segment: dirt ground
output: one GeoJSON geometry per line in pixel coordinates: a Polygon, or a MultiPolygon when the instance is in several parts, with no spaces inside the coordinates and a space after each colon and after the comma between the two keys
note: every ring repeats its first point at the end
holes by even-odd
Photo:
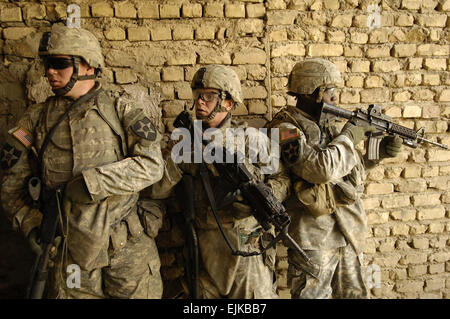
{"type": "Polygon", "coordinates": [[[10,224],[6,218],[3,212],[0,211],[0,299],[20,299],[24,298],[27,285],[30,275],[30,271],[34,258],[33,254],[28,247],[28,245],[21,234],[13,231],[10,224]]]}

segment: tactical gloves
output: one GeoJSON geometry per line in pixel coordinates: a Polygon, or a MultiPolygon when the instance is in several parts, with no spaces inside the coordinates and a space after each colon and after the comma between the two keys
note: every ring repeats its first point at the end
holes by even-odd
{"type": "MultiPolygon", "coordinates": [[[[28,236],[28,242],[32,251],[37,255],[39,255],[43,253],[42,243],[40,241],[39,236],[39,232],[38,228],[33,228],[30,232],[28,236]]],[[[50,250],[50,256],[49,254],[50,259],[54,259],[56,256],[58,247],[60,246],[62,239],[61,235],[54,238],[53,246],[50,250]]]]}
{"type": "Polygon", "coordinates": [[[402,138],[396,135],[389,135],[385,137],[384,137],[382,141],[381,142],[381,148],[383,155],[383,157],[396,157],[401,151],[401,147],[403,142],[402,138]]]}
{"type": "Polygon", "coordinates": [[[366,137],[366,133],[371,132],[375,132],[376,130],[377,129],[371,126],[357,126],[350,122],[347,122],[343,128],[341,134],[346,136],[351,139],[354,145],[358,144],[366,137]]]}
{"type": "Polygon", "coordinates": [[[86,204],[92,202],[92,199],[89,192],[83,177],[82,175],[79,175],[67,183],[65,190],[65,195],[66,199],[73,203],[79,203],[86,204]]]}

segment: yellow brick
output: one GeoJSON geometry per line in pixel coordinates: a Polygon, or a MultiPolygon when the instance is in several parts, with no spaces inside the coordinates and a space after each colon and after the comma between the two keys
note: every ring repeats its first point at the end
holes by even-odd
{"type": "Polygon", "coordinates": [[[363,56],[363,52],[361,48],[359,46],[355,46],[352,45],[344,47],[344,56],[347,57],[361,57],[363,56]]]}
{"type": "Polygon", "coordinates": [[[262,99],[267,98],[267,90],[262,86],[248,87],[244,86],[243,88],[242,86],[242,91],[244,99],[262,99]]]}
{"type": "Polygon", "coordinates": [[[351,27],[352,23],[353,15],[351,14],[348,14],[344,15],[339,15],[333,18],[332,22],[331,23],[331,27],[342,28],[346,28],[351,27]]]}
{"type": "Polygon", "coordinates": [[[262,4],[257,3],[259,4],[247,4],[246,7],[247,17],[252,18],[261,18],[265,16],[266,10],[265,6],[261,3],[262,4]]]}
{"type": "Polygon", "coordinates": [[[233,59],[233,63],[234,65],[245,64],[265,64],[267,56],[266,55],[265,51],[257,48],[251,48],[244,51],[240,51],[235,53],[233,59]]]}
{"type": "Polygon", "coordinates": [[[425,26],[428,27],[444,27],[446,26],[447,16],[446,14],[441,14],[423,15],[423,14],[419,16],[417,20],[419,25],[425,26]]]}
{"type": "Polygon", "coordinates": [[[272,48],[271,55],[271,57],[290,56],[304,56],[305,54],[305,49],[303,44],[299,43],[292,43],[288,44],[285,44],[277,46],[272,48]]]}
{"type": "Polygon", "coordinates": [[[3,22],[18,22],[22,21],[22,12],[20,7],[2,7],[0,11],[0,21],[3,22]]]}
{"type": "Polygon", "coordinates": [[[163,19],[168,19],[179,18],[180,16],[180,6],[176,4],[161,4],[159,8],[160,12],[160,18],[163,19]]]}
{"type": "Polygon", "coordinates": [[[355,104],[360,102],[360,97],[359,92],[358,92],[354,90],[345,90],[347,91],[343,91],[340,95],[340,103],[349,104],[355,104]]]}
{"type": "Polygon", "coordinates": [[[188,18],[202,17],[202,5],[200,4],[183,4],[182,9],[182,16],[188,18]]]}
{"type": "Polygon", "coordinates": [[[346,82],[346,86],[353,88],[361,88],[363,87],[363,83],[364,79],[362,76],[349,76],[347,81],[346,82]]]}
{"type": "Polygon", "coordinates": [[[423,85],[430,86],[435,86],[440,84],[440,78],[439,74],[424,74],[423,77],[423,85]]]}
{"type": "Polygon", "coordinates": [[[115,12],[115,16],[119,18],[136,18],[136,10],[133,4],[127,1],[123,2],[117,3],[114,3],[115,12]]]}
{"type": "Polygon", "coordinates": [[[283,11],[285,10],[281,11],[268,11],[267,14],[267,25],[293,25],[295,19],[297,15],[297,11],[289,10],[283,11]]]}
{"type": "Polygon", "coordinates": [[[136,82],[137,81],[137,77],[135,73],[132,70],[128,69],[121,69],[123,70],[119,70],[115,71],[115,75],[116,81],[118,84],[123,84],[136,82]]]}
{"type": "Polygon", "coordinates": [[[114,10],[109,3],[105,2],[99,2],[91,5],[92,15],[94,17],[113,17],[114,15],[114,10]]]}
{"type": "Polygon", "coordinates": [[[372,213],[367,215],[367,221],[368,225],[381,224],[388,222],[389,216],[389,214],[387,213],[372,213]]]}
{"type": "Polygon", "coordinates": [[[368,76],[365,80],[365,86],[363,87],[368,88],[383,87],[384,85],[384,81],[381,77],[375,76],[368,76]]]}
{"type": "Polygon", "coordinates": [[[442,71],[447,69],[447,63],[446,59],[440,59],[426,58],[424,62],[424,68],[427,70],[438,70],[442,71]]]}
{"type": "Polygon", "coordinates": [[[242,4],[226,4],[225,7],[225,16],[228,18],[245,18],[245,6],[242,4]]]}
{"type": "Polygon", "coordinates": [[[374,88],[370,89],[365,89],[360,92],[361,98],[361,102],[370,103],[376,103],[387,102],[390,100],[389,95],[389,89],[385,88],[374,88]]]}
{"type": "Polygon", "coordinates": [[[400,70],[400,65],[398,61],[399,60],[386,60],[382,61],[375,61],[373,64],[373,71],[376,72],[394,72],[400,70]]]}
{"type": "Polygon", "coordinates": [[[412,201],[415,207],[416,206],[421,206],[436,205],[440,205],[441,203],[440,198],[441,194],[432,194],[426,193],[428,194],[424,194],[416,195],[412,196],[412,201]]]}
{"type": "Polygon", "coordinates": [[[221,3],[207,3],[204,7],[204,16],[207,17],[223,17],[224,15],[224,5],[221,3]]]}
{"type": "Polygon", "coordinates": [[[420,106],[416,105],[408,105],[404,107],[403,112],[403,116],[404,118],[408,118],[421,117],[422,113],[422,109],[420,106]]]}
{"type": "Polygon", "coordinates": [[[392,208],[405,207],[410,206],[410,199],[408,195],[398,195],[396,196],[387,196],[383,197],[382,202],[382,207],[388,209],[392,208]]]}
{"type": "Polygon", "coordinates": [[[365,192],[366,194],[371,195],[388,194],[393,193],[394,189],[394,188],[393,184],[389,183],[368,183],[370,184],[366,185],[365,192]]]}
{"type": "Polygon", "coordinates": [[[178,81],[183,81],[184,79],[184,71],[182,67],[172,66],[168,67],[164,67],[162,70],[162,77],[163,81],[171,81],[169,82],[178,81]]]}
{"type": "Polygon", "coordinates": [[[405,102],[410,100],[411,95],[409,91],[405,91],[401,92],[398,92],[393,94],[393,99],[391,99],[395,102],[405,102]]]}
{"type": "Polygon", "coordinates": [[[285,1],[281,0],[267,0],[266,3],[267,8],[271,10],[281,10],[286,9],[286,5],[285,1]]]}
{"type": "Polygon", "coordinates": [[[195,30],[195,39],[198,40],[213,40],[215,37],[216,27],[213,25],[203,25],[195,30]]]}
{"type": "Polygon", "coordinates": [[[151,30],[151,35],[152,41],[158,41],[171,40],[172,38],[171,31],[170,27],[166,26],[158,26],[160,27],[156,27],[151,30]]]}
{"type": "Polygon", "coordinates": [[[421,5],[422,0],[402,0],[401,7],[402,9],[415,10],[419,10],[421,5]]]}
{"type": "Polygon", "coordinates": [[[269,33],[269,41],[271,42],[275,42],[286,41],[287,39],[287,34],[286,30],[277,30],[269,33]]]}
{"type": "Polygon", "coordinates": [[[138,14],[138,18],[147,18],[158,19],[159,17],[159,8],[157,3],[153,3],[148,1],[140,1],[137,5],[138,14]]]}
{"type": "Polygon", "coordinates": [[[416,52],[416,45],[412,44],[396,44],[395,46],[394,44],[393,55],[395,57],[403,57],[414,56],[416,52]]]}
{"type": "Polygon", "coordinates": [[[23,38],[27,36],[36,31],[34,28],[26,27],[11,27],[3,29],[3,35],[4,39],[9,40],[18,40],[23,38]]]}
{"type": "Polygon", "coordinates": [[[129,41],[148,41],[150,38],[149,32],[147,28],[145,27],[131,27],[133,28],[128,28],[128,37],[129,41]]]}
{"type": "Polygon", "coordinates": [[[368,42],[368,35],[367,33],[359,32],[351,32],[350,34],[350,38],[352,43],[360,44],[364,44],[368,42]]]}
{"type": "Polygon", "coordinates": [[[444,89],[439,95],[438,101],[439,100],[441,102],[450,102],[450,89],[444,89]]]}
{"type": "Polygon", "coordinates": [[[358,60],[360,61],[352,61],[350,65],[351,71],[354,72],[370,72],[370,61],[358,60]]]}
{"type": "Polygon", "coordinates": [[[217,51],[211,48],[209,48],[199,53],[199,63],[204,64],[223,64],[227,65],[231,64],[231,57],[229,53],[217,50],[217,51]]]}
{"type": "Polygon", "coordinates": [[[105,38],[111,41],[125,40],[126,38],[126,34],[124,29],[117,27],[113,27],[113,28],[105,30],[104,32],[105,38]]]}
{"type": "Polygon", "coordinates": [[[263,114],[267,113],[267,106],[265,102],[260,100],[251,100],[249,103],[248,108],[249,114],[263,114]]]}
{"type": "Polygon", "coordinates": [[[178,25],[178,24],[174,26],[173,33],[173,40],[193,40],[194,38],[194,31],[192,27],[188,25],[178,25]]]}
{"type": "Polygon", "coordinates": [[[402,14],[404,13],[400,14],[399,15],[396,20],[396,25],[401,27],[412,26],[414,22],[414,17],[410,14],[406,13],[402,14]]]}
{"type": "Polygon", "coordinates": [[[389,29],[376,29],[372,31],[369,36],[369,43],[384,43],[388,42],[389,29]]]}
{"type": "Polygon", "coordinates": [[[418,213],[417,218],[419,220],[439,219],[445,217],[445,208],[443,207],[434,207],[432,208],[421,208],[418,213]]]}
{"type": "Polygon", "coordinates": [[[23,13],[24,19],[28,20],[29,19],[38,19],[40,20],[45,18],[46,14],[46,10],[45,5],[39,4],[35,4],[31,3],[26,5],[23,9],[23,13]]]}
{"type": "Polygon", "coordinates": [[[314,57],[323,56],[341,56],[343,53],[343,46],[339,44],[309,44],[307,48],[307,55],[310,56],[314,57]]]}
{"type": "Polygon", "coordinates": [[[264,22],[262,19],[239,19],[237,24],[238,24],[237,32],[243,34],[261,33],[263,32],[265,27],[264,22]]]}
{"type": "Polygon", "coordinates": [[[339,31],[327,31],[327,38],[329,42],[338,42],[342,43],[344,42],[346,37],[345,38],[345,34],[343,31],[337,30],[339,31]]]}
{"type": "Polygon", "coordinates": [[[396,185],[395,190],[401,193],[421,192],[425,192],[427,189],[427,184],[425,180],[423,179],[409,179],[405,180],[401,180],[397,186],[396,185]]]}
{"type": "Polygon", "coordinates": [[[410,209],[408,210],[394,211],[390,213],[390,215],[393,220],[410,221],[415,220],[416,218],[416,210],[410,209]]]}
{"type": "Polygon", "coordinates": [[[376,209],[374,208],[379,208],[380,204],[380,200],[377,198],[366,198],[362,200],[363,204],[365,210],[376,209]]]}
{"type": "Polygon", "coordinates": [[[411,70],[417,70],[422,69],[423,59],[424,58],[410,58],[409,61],[408,69],[411,70]]]}
{"type": "Polygon", "coordinates": [[[422,89],[415,91],[413,94],[413,99],[419,101],[433,100],[434,96],[434,92],[428,89],[422,89]]]}

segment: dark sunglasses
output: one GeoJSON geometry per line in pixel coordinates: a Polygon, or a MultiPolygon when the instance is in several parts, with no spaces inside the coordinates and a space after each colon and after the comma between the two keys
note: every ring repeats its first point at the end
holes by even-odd
{"type": "Polygon", "coordinates": [[[43,60],[44,65],[45,69],[49,69],[51,68],[57,70],[66,69],[64,68],[72,67],[73,65],[73,59],[66,58],[50,57],[44,57],[43,60]]]}
{"type": "Polygon", "coordinates": [[[219,95],[219,93],[215,92],[209,92],[205,93],[194,93],[194,99],[197,100],[199,98],[206,102],[211,102],[217,100],[217,98],[219,95]]]}

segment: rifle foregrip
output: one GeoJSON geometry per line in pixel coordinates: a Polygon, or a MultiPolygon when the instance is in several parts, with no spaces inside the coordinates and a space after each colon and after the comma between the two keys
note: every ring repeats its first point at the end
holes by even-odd
{"type": "Polygon", "coordinates": [[[391,123],[391,125],[389,129],[389,133],[392,133],[400,135],[402,137],[404,137],[415,140],[417,137],[417,132],[413,130],[403,126],[393,123],[391,123]]]}

